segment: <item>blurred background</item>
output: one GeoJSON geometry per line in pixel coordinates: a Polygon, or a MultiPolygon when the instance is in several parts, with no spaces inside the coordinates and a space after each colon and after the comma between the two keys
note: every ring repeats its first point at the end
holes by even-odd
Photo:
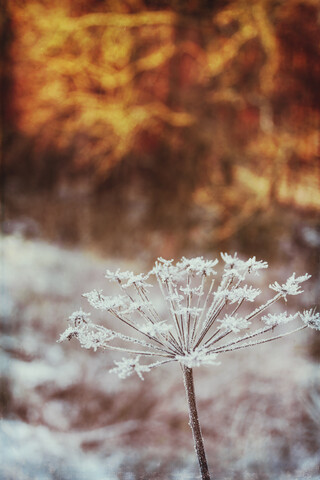
{"type": "MultiPolygon", "coordinates": [[[[106,372],[117,356],[82,351],[76,342],[64,345],[54,343],[66,326],[65,319],[80,306],[87,307],[80,294],[94,288],[110,289],[103,279],[106,268],[125,268],[138,272],[148,270],[157,256],[179,259],[181,255],[216,257],[222,250],[265,259],[272,267],[260,278],[260,288],[275,280],[284,281],[292,272],[313,274],[303,296],[295,298],[292,308],[319,307],[320,277],[320,5],[318,0],[61,0],[3,0],[1,4],[1,113],[2,123],[1,204],[2,220],[1,249],[1,342],[0,443],[5,460],[0,468],[0,480],[49,479],[164,480],[197,478],[180,369],[169,366],[148,375],[143,383],[138,379],[119,380],[106,372]]],[[[308,333],[253,351],[226,355],[222,366],[196,371],[196,384],[209,462],[217,479],[320,479],[320,334],[308,333]]]]}

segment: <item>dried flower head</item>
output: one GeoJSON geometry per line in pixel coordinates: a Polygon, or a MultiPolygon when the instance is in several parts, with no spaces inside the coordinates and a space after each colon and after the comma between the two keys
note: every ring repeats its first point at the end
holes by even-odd
{"type": "Polygon", "coordinates": [[[112,371],[124,378],[135,372],[143,380],[143,374],[160,365],[170,362],[177,362],[190,368],[204,364],[216,364],[219,354],[253,346],[280,338],[309,326],[315,329],[320,329],[319,313],[310,310],[292,315],[285,312],[264,314],[266,310],[281,299],[287,300],[288,296],[302,293],[301,284],[311,277],[307,274],[301,276],[291,275],[283,285],[275,282],[269,286],[275,293],[267,302],[256,307],[248,313],[248,309],[243,308],[243,304],[255,302],[261,291],[251,285],[244,284],[245,280],[258,274],[260,270],[268,268],[268,264],[253,257],[245,261],[238,258],[237,253],[233,256],[222,252],[221,257],[224,263],[224,268],[218,285],[214,290],[217,274],[215,268],[219,260],[207,260],[202,257],[189,259],[184,257],[174,265],[173,260],[158,259],[153,269],[146,274],[135,274],[128,271],[105,272],[107,279],[118,284],[121,291],[119,295],[110,297],[103,295],[102,291],[94,291],[84,294],[92,308],[106,311],[120,322],[131,328],[133,335],[127,335],[90,322],[89,315],[81,310],[69,316],[69,326],[61,336],[60,341],[77,337],[82,347],[95,349],[100,348],[127,352],[131,356],[115,362],[116,366],[112,371]],[[150,300],[150,288],[157,283],[167,308],[167,314],[162,318],[150,300]],[[287,324],[296,319],[302,320],[302,325],[276,336],[267,335],[279,325],[287,324]],[[140,363],[140,359],[152,357],[152,363],[140,363]],[[152,277],[157,281],[152,283],[152,277]]]}

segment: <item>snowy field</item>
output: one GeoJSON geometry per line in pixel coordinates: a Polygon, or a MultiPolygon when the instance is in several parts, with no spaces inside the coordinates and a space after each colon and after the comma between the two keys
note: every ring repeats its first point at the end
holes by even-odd
{"type": "MultiPolygon", "coordinates": [[[[138,273],[150,267],[119,259],[101,258],[89,251],[69,250],[37,240],[28,240],[9,234],[1,238],[1,399],[0,447],[1,455],[0,480],[54,479],[65,480],[186,480],[199,478],[190,429],[181,372],[177,364],[164,366],[145,375],[143,383],[137,376],[122,380],[108,372],[119,355],[85,350],[75,341],[55,343],[66,326],[67,317],[80,307],[88,310],[87,301],[80,295],[95,288],[114,293],[104,278],[105,269],[130,268],[138,273]]],[[[320,479],[320,365],[311,360],[308,351],[312,333],[303,331],[294,336],[250,350],[225,354],[221,365],[195,369],[195,386],[198,396],[199,413],[212,477],[218,480],[285,480],[320,479]]],[[[259,280],[260,288],[274,280],[283,281],[293,272],[282,268],[264,273],[259,280]]],[[[304,296],[292,303],[294,308],[304,308],[314,298],[309,286],[304,296]]]]}

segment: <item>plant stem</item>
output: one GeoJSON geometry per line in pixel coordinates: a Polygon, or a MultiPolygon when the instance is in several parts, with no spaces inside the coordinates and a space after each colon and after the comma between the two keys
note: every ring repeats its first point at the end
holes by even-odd
{"type": "Polygon", "coordinates": [[[201,474],[202,480],[210,480],[210,477],[206,457],[202,435],[199,420],[196,403],[193,378],[193,373],[191,368],[184,366],[182,366],[184,381],[189,410],[189,418],[190,420],[189,424],[192,430],[195,448],[198,458],[201,474]]]}

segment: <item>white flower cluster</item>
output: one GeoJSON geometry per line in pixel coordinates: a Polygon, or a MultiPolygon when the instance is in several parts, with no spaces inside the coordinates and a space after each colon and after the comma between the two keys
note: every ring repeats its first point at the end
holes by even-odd
{"type": "Polygon", "coordinates": [[[135,372],[143,381],[143,373],[149,372],[151,370],[151,366],[147,365],[141,365],[139,362],[140,356],[136,356],[135,358],[124,358],[120,361],[115,361],[116,367],[110,370],[111,373],[116,373],[119,377],[123,379],[129,376],[135,372]]]}
{"type": "Polygon", "coordinates": [[[288,294],[289,295],[297,295],[303,292],[303,290],[301,290],[300,284],[312,277],[308,274],[304,275],[296,278],[295,273],[293,273],[291,277],[289,277],[285,284],[283,284],[280,286],[278,282],[276,282],[268,287],[277,292],[286,300],[288,294]]]}
{"type": "Polygon", "coordinates": [[[249,313],[240,315],[242,305],[246,302],[254,303],[262,291],[242,282],[253,275],[257,275],[261,269],[266,269],[268,264],[253,257],[245,261],[224,252],[220,255],[225,265],[218,285],[214,289],[217,273],[215,268],[219,260],[208,260],[201,257],[189,259],[184,257],[174,265],[173,260],[158,259],[150,273],[137,275],[128,271],[106,272],[106,278],[118,284],[122,294],[114,296],[106,296],[100,291],[94,290],[83,295],[93,308],[107,312],[119,322],[131,328],[132,336],[90,322],[90,315],[81,310],[72,314],[69,318],[69,325],[58,341],[77,338],[83,348],[105,348],[128,353],[133,355],[116,362],[116,367],[111,370],[123,378],[135,373],[143,380],[143,374],[157,366],[170,362],[178,362],[185,367],[190,368],[205,364],[217,364],[217,356],[220,354],[274,340],[307,327],[320,330],[320,315],[313,310],[306,310],[302,313],[289,314],[285,312],[264,314],[266,310],[281,299],[287,300],[288,296],[302,293],[301,284],[311,277],[307,274],[297,277],[294,273],[282,286],[276,281],[268,287],[276,293],[265,303],[257,306],[249,313]],[[151,277],[155,278],[164,301],[167,306],[167,318],[161,318],[150,300],[150,288],[156,283],[151,281],[151,277]],[[279,325],[284,325],[299,318],[303,323],[298,327],[275,336],[271,333],[279,325]],[[140,363],[141,357],[146,358],[156,357],[152,363],[140,363]],[[254,320],[258,320],[258,328],[253,328],[254,320]],[[128,348],[128,344],[140,346],[138,348],[132,347],[128,348]]]}
{"type": "Polygon", "coordinates": [[[89,349],[92,348],[96,351],[98,347],[102,346],[107,342],[111,341],[115,337],[115,333],[104,327],[92,324],[90,320],[90,314],[83,312],[82,309],[73,313],[69,318],[69,326],[60,337],[59,342],[66,340],[70,340],[74,337],[78,339],[82,347],[89,349]]]}

